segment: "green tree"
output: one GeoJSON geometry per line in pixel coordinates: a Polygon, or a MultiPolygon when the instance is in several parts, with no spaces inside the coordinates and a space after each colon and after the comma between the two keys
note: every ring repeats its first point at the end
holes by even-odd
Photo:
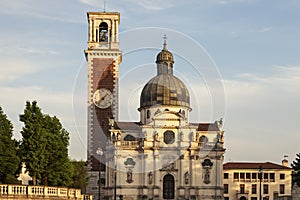
{"type": "Polygon", "coordinates": [[[86,166],[84,161],[77,161],[73,160],[72,163],[74,168],[73,185],[71,187],[79,189],[83,189],[88,183],[88,176],[86,166]]]}
{"type": "Polygon", "coordinates": [[[12,124],[4,113],[1,107],[0,108],[0,183],[18,183],[18,181],[16,177],[16,173],[19,168],[20,164],[19,157],[18,159],[17,152],[17,143],[13,138],[12,140],[13,132],[13,126],[12,124]]]}
{"type": "Polygon", "coordinates": [[[292,175],[292,181],[293,185],[295,183],[297,183],[298,186],[300,186],[300,153],[298,153],[297,155],[296,153],[296,158],[292,163],[291,165],[294,170],[293,174],[292,175]]]}
{"type": "Polygon", "coordinates": [[[50,117],[49,115],[45,115],[45,127],[48,131],[47,138],[46,152],[47,156],[47,170],[44,171],[47,173],[44,177],[48,180],[43,182],[46,184],[58,186],[72,186],[72,178],[74,173],[72,164],[68,156],[69,137],[69,133],[63,128],[58,118],[54,117],[50,117]]]}
{"type": "Polygon", "coordinates": [[[34,101],[33,103],[27,102],[24,110],[24,114],[20,115],[20,121],[24,123],[24,127],[23,127],[21,132],[22,136],[22,139],[20,147],[20,154],[22,161],[26,163],[26,168],[29,172],[30,175],[33,179],[33,184],[36,185],[37,183],[37,179],[41,179],[41,175],[46,167],[46,157],[45,153],[46,141],[46,136],[47,134],[45,129],[43,129],[43,115],[40,108],[37,106],[37,102],[34,101]]]}
{"type": "Polygon", "coordinates": [[[40,180],[42,185],[57,186],[69,186],[72,184],[73,168],[70,160],[68,157],[69,133],[63,128],[58,118],[43,114],[36,101],[31,103],[27,102],[24,110],[24,114],[20,115],[20,120],[25,124],[21,132],[22,136],[20,151],[22,156],[22,160],[26,162],[27,169],[33,178],[34,185],[38,184],[36,179],[40,180]]]}

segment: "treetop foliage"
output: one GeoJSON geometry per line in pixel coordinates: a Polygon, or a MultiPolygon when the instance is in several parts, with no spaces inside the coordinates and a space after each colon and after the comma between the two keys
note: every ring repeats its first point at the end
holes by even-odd
{"type": "Polygon", "coordinates": [[[58,118],[43,114],[36,101],[32,102],[26,102],[24,113],[20,115],[20,121],[24,123],[21,133],[22,135],[22,139],[20,147],[20,153],[22,161],[26,162],[27,169],[32,177],[35,185],[37,183],[37,179],[41,180],[41,184],[55,186],[69,186],[73,175],[72,167],[68,156],[69,134],[62,126],[58,118]]]}
{"type": "Polygon", "coordinates": [[[13,127],[12,123],[8,119],[1,107],[0,108],[0,183],[17,183],[16,174],[19,167],[19,159],[16,152],[17,152],[17,143],[13,138],[12,140],[13,132],[13,127]]]}
{"type": "Polygon", "coordinates": [[[295,159],[292,163],[291,165],[294,170],[293,174],[292,175],[292,180],[293,184],[296,183],[297,183],[297,184],[300,188],[300,153],[299,153],[295,155],[297,156],[296,157],[295,159]]]}

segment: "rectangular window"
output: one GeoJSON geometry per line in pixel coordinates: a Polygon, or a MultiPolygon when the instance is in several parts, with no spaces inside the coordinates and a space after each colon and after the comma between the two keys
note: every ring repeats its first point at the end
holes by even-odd
{"type": "Polygon", "coordinates": [[[240,173],[240,179],[245,179],[245,173],[240,173]]]}
{"type": "Polygon", "coordinates": [[[229,197],[224,197],[224,200],[229,200],[229,197]]]}
{"type": "Polygon", "coordinates": [[[258,179],[261,180],[263,175],[263,173],[261,172],[259,173],[258,174],[258,179]]]}
{"type": "Polygon", "coordinates": [[[280,194],[284,194],[285,192],[285,185],[284,184],[280,184],[280,194]]]}
{"type": "Polygon", "coordinates": [[[283,180],[285,179],[285,174],[280,174],[280,179],[283,180]]]}
{"type": "Polygon", "coordinates": [[[250,179],[251,173],[246,173],[246,179],[250,179]]]}
{"type": "Polygon", "coordinates": [[[255,179],[253,180],[257,179],[257,173],[252,173],[252,179],[255,179]]]}
{"type": "Polygon", "coordinates": [[[268,176],[269,174],[268,173],[264,173],[263,176],[264,180],[268,180],[268,176]]]}
{"type": "Polygon", "coordinates": [[[245,184],[240,184],[240,193],[243,194],[245,193],[245,184]]]}
{"type": "Polygon", "coordinates": [[[257,197],[251,197],[251,200],[257,200],[257,197]]]}
{"type": "Polygon", "coordinates": [[[228,194],[228,184],[224,184],[224,194],[228,194]]]}
{"type": "Polygon", "coordinates": [[[269,192],[268,184],[264,184],[263,187],[263,194],[268,194],[269,192]]]}
{"type": "Polygon", "coordinates": [[[238,179],[239,178],[239,174],[235,172],[234,175],[234,179],[238,179]]]}
{"type": "Polygon", "coordinates": [[[270,173],[270,180],[271,182],[275,182],[275,173],[270,173]]]}
{"type": "Polygon", "coordinates": [[[256,194],[257,192],[257,185],[256,184],[252,184],[252,194],[256,194]]]}
{"type": "Polygon", "coordinates": [[[224,173],[224,179],[228,179],[229,175],[228,173],[224,173]]]}

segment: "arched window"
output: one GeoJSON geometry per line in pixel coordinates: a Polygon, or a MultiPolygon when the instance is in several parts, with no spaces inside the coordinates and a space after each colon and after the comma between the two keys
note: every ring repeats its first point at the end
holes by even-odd
{"type": "Polygon", "coordinates": [[[182,110],[181,114],[185,117],[185,110],[182,110]]]}
{"type": "Polygon", "coordinates": [[[199,144],[202,145],[206,144],[208,142],[208,138],[206,136],[202,135],[199,139],[199,144]]]}
{"type": "Polygon", "coordinates": [[[174,177],[170,174],[168,174],[164,176],[163,181],[163,199],[174,199],[175,195],[175,190],[174,177]]]}
{"type": "Polygon", "coordinates": [[[99,41],[102,42],[108,42],[108,27],[107,23],[103,22],[101,22],[99,26],[99,41]]]}
{"type": "Polygon", "coordinates": [[[168,130],[164,132],[164,137],[163,135],[164,139],[164,143],[169,144],[171,144],[175,142],[175,133],[172,131],[168,130]]]}
{"type": "Polygon", "coordinates": [[[129,134],[124,137],[124,141],[135,141],[135,137],[129,134]]]}
{"type": "Polygon", "coordinates": [[[244,196],[240,197],[240,200],[246,200],[248,199],[244,196]]]}

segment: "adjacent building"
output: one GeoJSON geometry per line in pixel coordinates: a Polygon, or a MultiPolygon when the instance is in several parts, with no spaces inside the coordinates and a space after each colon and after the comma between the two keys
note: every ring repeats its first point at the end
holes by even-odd
{"type": "Polygon", "coordinates": [[[269,162],[228,162],[223,165],[224,174],[223,178],[224,190],[224,200],[253,200],[268,199],[272,200],[285,199],[291,199],[291,189],[292,191],[291,180],[292,168],[288,167],[287,160],[283,160],[282,165],[277,164],[269,162]]]}

